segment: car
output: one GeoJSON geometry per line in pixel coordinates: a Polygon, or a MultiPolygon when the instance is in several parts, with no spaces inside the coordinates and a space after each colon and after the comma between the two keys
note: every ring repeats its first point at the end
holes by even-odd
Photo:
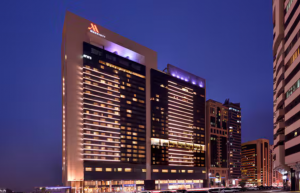
{"type": "Polygon", "coordinates": [[[189,191],[185,192],[187,193],[209,193],[209,191],[207,190],[191,190],[189,191]]]}
{"type": "Polygon", "coordinates": [[[255,187],[247,187],[248,190],[259,190],[259,188],[255,187]]]}
{"type": "Polygon", "coordinates": [[[230,193],[235,192],[237,191],[231,188],[225,188],[223,189],[225,193],[230,193]]]}
{"type": "Polygon", "coordinates": [[[230,188],[234,191],[232,192],[240,192],[241,188],[230,188]]]}
{"type": "Polygon", "coordinates": [[[208,190],[210,191],[208,192],[213,193],[222,193],[223,191],[222,192],[223,188],[213,188],[208,190]]]}

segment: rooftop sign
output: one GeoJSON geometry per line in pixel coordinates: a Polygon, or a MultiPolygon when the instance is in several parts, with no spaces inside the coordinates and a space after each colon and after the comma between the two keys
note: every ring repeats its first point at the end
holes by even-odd
{"type": "Polygon", "coordinates": [[[87,30],[90,30],[90,32],[95,34],[101,37],[105,38],[105,35],[99,33],[99,31],[96,25],[92,23],[91,22],[91,26],[87,28],[89,29],[87,30]]]}

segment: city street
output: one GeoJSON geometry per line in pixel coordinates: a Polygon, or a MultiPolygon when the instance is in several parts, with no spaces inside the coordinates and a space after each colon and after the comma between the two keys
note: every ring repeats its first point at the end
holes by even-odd
{"type": "Polygon", "coordinates": [[[300,193],[300,191],[290,191],[276,190],[259,190],[257,191],[246,191],[246,193],[267,193],[268,191],[268,193],[272,192],[276,193],[274,192],[279,193],[283,193],[287,192],[285,193],[292,192],[299,192],[300,193]]]}

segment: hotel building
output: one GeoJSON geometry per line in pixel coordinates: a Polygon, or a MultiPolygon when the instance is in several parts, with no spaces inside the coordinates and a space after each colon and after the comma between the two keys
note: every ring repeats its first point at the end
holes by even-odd
{"type": "Polygon", "coordinates": [[[209,182],[211,186],[228,185],[228,175],[229,171],[228,164],[228,155],[229,157],[228,150],[228,108],[221,103],[210,99],[206,101],[206,130],[207,152],[207,166],[209,173],[209,182]]]}
{"type": "Polygon", "coordinates": [[[229,155],[228,159],[229,167],[229,184],[236,185],[238,184],[238,180],[241,179],[241,110],[240,103],[233,103],[228,100],[230,99],[227,99],[223,105],[228,108],[228,149],[229,155]]]}
{"type": "Polygon", "coordinates": [[[62,59],[62,112],[63,116],[62,131],[63,142],[62,147],[62,157],[63,185],[72,187],[72,192],[127,192],[156,189],[201,188],[206,180],[205,150],[205,80],[168,64],[165,72],[157,70],[157,56],[156,52],[111,31],[67,11],[64,22],[61,61],[62,59]]]}
{"type": "Polygon", "coordinates": [[[242,144],[242,154],[241,161],[242,165],[241,169],[242,175],[242,179],[246,180],[246,184],[252,186],[271,186],[272,184],[272,169],[271,167],[272,161],[270,153],[270,149],[269,140],[265,139],[257,139],[259,140],[255,140],[247,142],[242,144]]]}
{"type": "Polygon", "coordinates": [[[274,106],[273,110],[274,114],[274,161],[274,170],[278,171],[285,176],[284,177],[290,190],[299,190],[300,160],[300,136],[299,138],[300,112],[300,86],[300,22],[300,0],[273,0],[273,4],[272,8],[273,12],[273,94],[274,106]]]}

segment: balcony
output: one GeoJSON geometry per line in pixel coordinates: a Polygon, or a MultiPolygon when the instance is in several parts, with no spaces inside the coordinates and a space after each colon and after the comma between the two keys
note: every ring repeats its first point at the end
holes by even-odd
{"type": "Polygon", "coordinates": [[[278,107],[280,107],[282,105],[285,99],[285,94],[283,93],[281,93],[276,100],[276,108],[275,108],[277,111],[278,107]]]}
{"type": "Polygon", "coordinates": [[[273,154],[275,158],[274,162],[273,163],[273,169],[276,170],[280,170],[285,169],[285,171],[288,167],[285,164],[285,150],[284,145],[279,145],[274,148],[273,154]]]}
{"type": "Polygon", "coordinates": [[[282,91],[283,87],[284,89],[285,84],[283,83],[285,83],[284,79],[280,79],[282,80],[278,80],[279,82],[277,85],[276,91],[277,90],[278,92],[282,91]]]}
{"type": "MultiPolygon", "coordinates": [[[[278,67],[283,68],[283,62],[284,62],[283,59],[283,54],[281,54],[277,61],[276,70],[277,71],[281,70],[279,69],[280,68],[278,67]],[[282,67],[280,67],[281,65],[282,67]]],[[[278,75],[280,75],[279,72],[278,75]]]]}
{"type": "Polygon", "coordinates": [[[285,113],[284,109],[278,109],[274,114],[274,123],[275,123],[281,118],[285,115],[285,113]]]}
{"type": "Polygon", "coordinates": [[[275,126],[274,130],[274,134],[276,134],[277,133],[279,129],[284,129],[285,127],[285,122],[283,121],[278,122],[275,126]]]}
{"type": "Polygon", "coordinates": [[[277,135],[276,139],[274,139],[274,144],[275,146],[274,147],[279,145],[280,143],[278,142],[283,142],[285,139],[285,135],[284,134],[281,134],[277,135]]]}

